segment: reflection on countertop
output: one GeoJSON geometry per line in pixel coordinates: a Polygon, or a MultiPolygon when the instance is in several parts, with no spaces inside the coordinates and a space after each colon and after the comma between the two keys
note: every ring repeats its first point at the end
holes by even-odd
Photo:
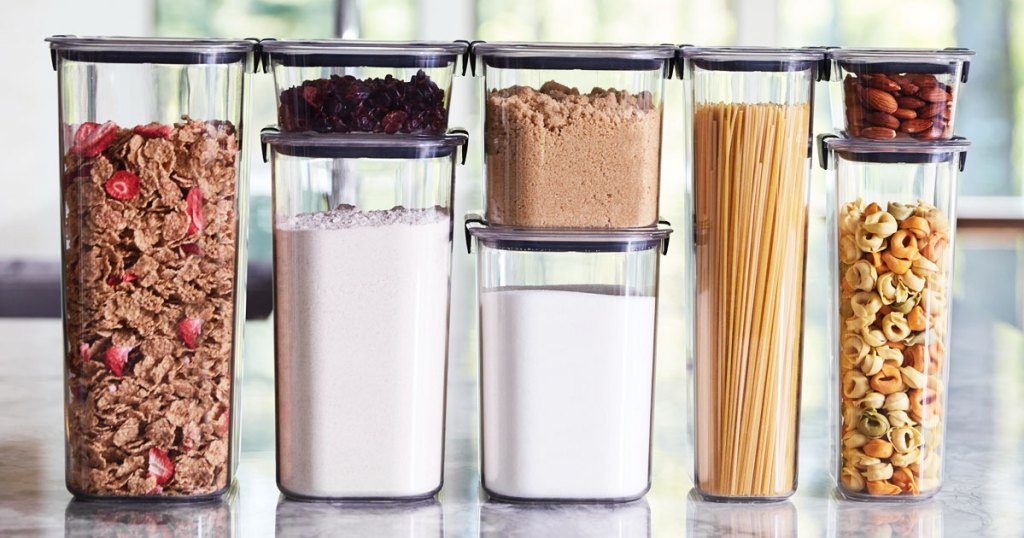
{"type": "Polygon", "coordinates": [[[65,510],[64,527],[64,537],[116,538],[158,536],[173,537],[215,538],[233,536],[236,530],[236,511],[238,486],[237,481],[226,496],[216,501],[192,502],[101,501],[69,501],[65,510]]]}
{"type": "Polygon", "coordinates": [[[480,506],[480,536],[519,538],[542,536],[555,536],[567,538],[602,536],[613,538],[645,538],[651,535],[650,507],[645,499],[629,503],[617,504],[575,504],[571,503],[541,504],[526,503],[520,504],[510,504],[486,502],[480,506]]]}
{"type": "Polygon", "coordinates": [[[409,503],[343,503],[294,501],[281,497],[277,505],[275,516],[275,537],[280,538],[290,536],[371,536],[381,538],[439,538],[444,536],[444,516],[440,502],[434,499],[409,503]]]}

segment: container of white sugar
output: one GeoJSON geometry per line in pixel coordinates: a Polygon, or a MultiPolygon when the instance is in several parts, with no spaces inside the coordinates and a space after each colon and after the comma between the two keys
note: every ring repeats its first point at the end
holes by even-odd
{"type": "Polygon", "coordinates": [[[564,230],[491,226],[475,215],[466,218],[467,246],[477,245],[480,314],[481,452],[482,486],[492,498],[504,501],[626,502],[641,498],[650,486],[650,453],[659,255],[667,250],[670,229],[665,225],[642,230],[564,230]]]}
{"type": "Polygon", "coordinates": [[[452,217],[451,210],[454,171],[467,142],[466,134],[377,136],[354,134],[342,136],[263,130],[264,153],[273,166],[274,311],[277,425],[277,480],[280,491],[293,499],[386,500],[429,498],[439,491],[442,482],[452,217]]]}

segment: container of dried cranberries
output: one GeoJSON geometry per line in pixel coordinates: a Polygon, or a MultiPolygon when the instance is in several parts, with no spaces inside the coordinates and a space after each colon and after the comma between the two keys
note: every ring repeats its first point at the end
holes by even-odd
{"type": "Polygon", "coordinates": [[[284,132],[350,133],[355,132],[392,134],[403,133],[440,135],[447,131],[452,79],[468,46],[462,42],[398,42],[331,40],[263,40],[263,69],[273,73],[276,86],[279,128],[284,132]]]}
{"type": "Polygon", "coordinates": [[[246,171],[242,127],[245,123],[247,76],[255,69],[254,40],[186,40],[55,36],[48,39],[58,82],[60,128],[66,457],[66,486],[73,495],[89,498],[160,498],[190,500],[218,497],[229,489],[237,462],[237,365],[240,360],[245,289],[246,171]]]}
{"type": "Polygon", "coordinates": [[[957,110],[956,106],[962,85],[967,82],[970,62],[974,52],[968,49],[956,48],[937,50],[907,49],[851,49],[831,49],[829,56],[832,62],[831,77],[832,116],[836,132],[855,138],[878,140],[906,139],[924,141],[952,139],[957,110]]]}

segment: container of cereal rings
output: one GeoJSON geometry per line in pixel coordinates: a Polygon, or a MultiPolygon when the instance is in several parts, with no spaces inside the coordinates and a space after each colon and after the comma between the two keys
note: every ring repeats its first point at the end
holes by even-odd
{"type": "Polygon", "coordinates": [[[821,137],[821,165],[829,171],[830,266],[835,287],[830,336],[834,377],[835,476],[840,492],[848,498],[898,500],[930,497],[941,487],[949,335],[957,181],[965,161],[969,142],[958,137],[948,141],[883,143],[826,136],[821,137]]]}

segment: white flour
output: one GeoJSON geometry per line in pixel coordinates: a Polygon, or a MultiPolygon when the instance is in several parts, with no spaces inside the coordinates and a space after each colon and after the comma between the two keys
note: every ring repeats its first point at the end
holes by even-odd
{"type": "Polygon", "coordinates": [[[440,208],[363,211],[343,205],[334,211],[279,219],[275,232],[275,324],[278,424],[278,476],[280,488],[295,495],[323,497],[409,497],[429,494],[441,485],[449,286],[450,216],[440,208]]]}
{"type": "Polygon", "coordinates": [[[481,343],[484,484],[489,491],[502,496],[539,499],[616,499],[636,497],[644,493],[648,485],[655,322],[655,298],[606,294],[608,289],[523,288],[481,292],[481,343]]]}

